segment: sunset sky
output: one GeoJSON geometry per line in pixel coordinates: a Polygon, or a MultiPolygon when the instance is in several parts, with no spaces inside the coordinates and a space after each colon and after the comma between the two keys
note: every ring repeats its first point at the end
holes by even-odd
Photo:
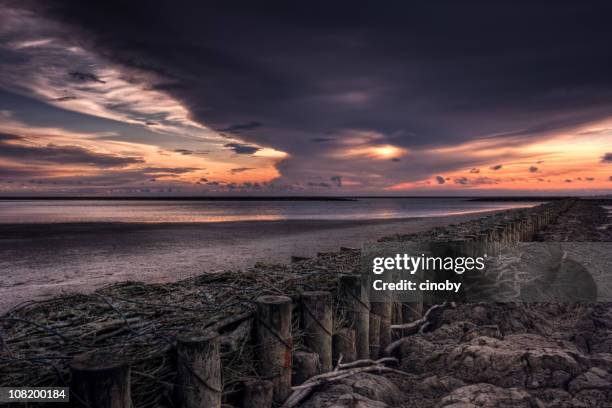
{"type": "Polygon", "coordinates": [[[0,1],[0,195],[61,194],[105,195],[298,194],[358,195],[608,194],[612,192],[612,3],[587,1],[485,2],[390,2],[328,1],[324,2],[82,1],[8,1],[0,1]]]}

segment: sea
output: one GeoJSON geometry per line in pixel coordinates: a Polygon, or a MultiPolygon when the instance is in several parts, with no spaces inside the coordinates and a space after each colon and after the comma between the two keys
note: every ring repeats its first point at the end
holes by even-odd
{"type": "Polygon", "coordinates": [[[392,219],[432,217],[473,213],[533,206],[539,202],[521,201],[476,201],[464,198],[361,198],[350,200],[235,200],[184,200],[161,199],[157,200],[98,200],[94,199],[80,200],[36,200],[20,199],[0,200],[0,223],[43,223],[117,222],[132,223],[205,223],[255,221],[341,220],[392,219]]]}

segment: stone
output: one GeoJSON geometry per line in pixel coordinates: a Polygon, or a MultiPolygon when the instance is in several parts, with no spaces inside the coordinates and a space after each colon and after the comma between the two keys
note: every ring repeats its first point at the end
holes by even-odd
{"type": "Polygon", "coordinates": [[[589,356],[589,362],[592,366],[601,368],[609,372],[612,372],[612,353],[596,353],[589,356]]]}
{"type": "Polygon", "coordinates": [[[422,335],[416,335],[405,338],[404,342],[400,348],[399,355],[401,362],[401,367],[406,371],[416,373],[421,373],[433,370],[434,361],[439,357],[437,346],[428,340],[422,335]]]}
{"type": "Polygon", "coordinates": [[[415,391],[428,398],[438,398],[449,393],[455,389],[466,385],[465,382],[450,376],[442,376],[434,375],[424,379],[416,386],[415,391]]]}
{"type": "Polygon", "coordinates": [[[605,391],[601,390],[589,389],[591,390],[584,390],[575,395],[575,396],[570,402],[569,406],[573,408],[583,408],[606,407],[610,407],[610,399],[612,396],[612,391],[606,393],[605,391]]]}
{"type": "Polygon", "coordinates": [[[576,348],[567,348],[537,335],[529,334],[507,335],[504,340],[484,336],[475,338],[468,342],[455,347],[446,357],[446,369],[448,374],[463,380],[473,382],[485,382],[504,387],[514,387],[518,386],[530,388],[561,387],[568,381],[582,372],[585,368],[581,362],[586,359],[580,356],[576,348]]]}
{"type": "Polygon", "coordinates": [[[403,392],[390,380],[382,376],[366,373],[362,373],[344,379],[338,382],[326,386],[303,404],[300,408],[387,408],[397,406],[405,400],[403,392]]]}
{"type": "Polygon", "coordinates": [[[476,324],[486,324],[489,322],[488,313],[486,307],[485,307],[481,305],[478,305],[472,308],[472,318],[476,324]]]}
{"type": "Polygon", "coordinates": [[[602,369],[597,367],[593,367],[580,375],[570,382],[569,387],[569,391],[574,394],[580,391],[588,389],[593,389],[612,390],[612,375],[602,369]]]}
{"type": "Polygon", "coordinates": [[[477,337],[485,336],[490,338],[503,339],[503,335],[498,325],[485,325],[483,326],[478,326],[466,332],[461,338],[461,342],[467,342],[477,337]]]}
{"type": "Polygon", "coordinates": [[[534,408],[541,404],[526,391],[519,388],[503,388],[485,383],[480,383],[462,387],[455,390],[441,400],[438,406],[442,408],[534,408]]]}

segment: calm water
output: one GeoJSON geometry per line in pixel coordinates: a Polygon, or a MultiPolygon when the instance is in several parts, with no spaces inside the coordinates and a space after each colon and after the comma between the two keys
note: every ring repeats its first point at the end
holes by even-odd
{"type": "Polygon", "coordinates": [[[464,199],[450,199],[446,198],[434,199],[392,198],[388,199],[360,199],[356,201],[180,201],[165,200],[145,201],[115,201],[93,200],[66,201],[58,200],[20,200],[0,201],[0,223],[47,223],[70,222],[145,222],[149,223],[170,222],[222,222],[288,220],[329,220],[382,219],[441,216],[532,206],[537,202],[477,202],[464,199]]]}

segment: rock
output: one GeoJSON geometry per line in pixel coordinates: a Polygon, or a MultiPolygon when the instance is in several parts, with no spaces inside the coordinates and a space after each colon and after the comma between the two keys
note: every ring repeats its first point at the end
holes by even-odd
{"type": "Polygon", "coordinates": [[[542,405],[525,390],[518,388],[503,388],[485,383],[471,385],[462,387],[455,390],[441,400],[439,405],[442,408],[534,408],[542,405]]]}
{"type": "Polygon", "coordinates": [[[446,373],[462,380],[473,382],[485,382],[504,387],[510,387],[523,386],[528,388],[561,387],[568,381],[582,372],[585,368],[581,362],[587,358],[579,355],[577,349],[550,341],[538,335],[528,334],[508,335],[502,340],[484,336],[475,338],[454,348],[446,357],[446,373]]]}
{"type": "Polygon", "coordinates": [[[440,355],[438,347],[421,335],[415,335],[406,338],[399,351],[399,357],[401,361],[401,368],[409,372],[418,373],[422,373],[427,371],[431,371],[434,364],[439,359],[440,355]]]}
{"type": "Polygon", "coordinates": [[[415,391],[420,394],[428,398],[438,398],[449,393],[455,389],[466,385],[464,382],[453,377],[445,376],[439,376],[435,375],[423,379],[416,387],[415,391]]]}
{"type": "Polygon", "coordinates": [[[596,390],[592,389],[590,390],[584,390],[575,395],[575,397],[570,401],[569,406],[573,408],[583,408],[606,407],[610,407],[610,399],[612,396],[612,392],[606,392],[602,390],[596,390]]]}
{"type": "Polygon", "coordinates": [[[481,305],[477,305],[479,306],[475,306],[472,310],[472,318],[476,324],[486,324],[489,322],[488,313],[486,307],[485,307],[481,305]]]}
{"type": "Polygon", "coordinates": [[[503,335],[498,325],[485,325],[483,326],[478,326],[466,332],[461,338],[461,342],[467,342],[477,337],[485,336],[490,338],[503,339],[503,335]]]}
{"type": "Polygon", "coordinates": [[[451,340],[454,342],[461,338],[468,332],[475,329],[477,327],[474,323],[467,321],[455,321],[450,323],[446,323],[442,325],[434,331],[426,334],[424,337],[429,340],[434,340],[440,342],[440,341],[451,340]]]}
{"type": "Polygon", "coordinates": [[[299,407],[304,408],[386,408],[399,405],[405,399],[402,391],[388,379],[382,376],[366,373],[362,373],[328,385],[318,392],[304,404],[299,407]]]}
{"type": "Polygon", "coordinates": [[[580,391],[588,389],[593,389],[612,390],[612,375],[600,368],[594,367],[589,370],[581,374],[569,383],[569,391],[574,394],[580,391]]]}
{"type": "Polygon", "coordinates": [[[565,390],[553,388],[544,388],[546,389],[541,389],[530,391],[530,394],[533,396],[546,407],[555,408],[569,408],[570,406],[569,401],[573,398],[571,394],[565,390]]]}
{"type": "Polygon", "coordinates": [[[596,353],[589,356],[589,364],[595,367],[600,368],[609,372],[612,372],[612,353],[596,353]]]}
{"type": "Polygon", "coordinates": [[[345,394],[340,396],[334,404],[329,407],[331,408],[390,408],[389,405],[379,401],[374,401],[358,394],[345,394]]]}
{"type": "Polygon", "coordinates": [[[603,333],[591,340],[593,342],[590,346],[591,352],[598,353],[612,353],[612,330],[603,333]]]}
{"type": "Polygon", "coordinates": [[[381,376],[369,375],[368,377],[360,378],[353,382],[352,386],[355,393],[376,401],[382,401],[386,403],[394,405],[402,401],[397,386],[387,378],[381,376]]]}

